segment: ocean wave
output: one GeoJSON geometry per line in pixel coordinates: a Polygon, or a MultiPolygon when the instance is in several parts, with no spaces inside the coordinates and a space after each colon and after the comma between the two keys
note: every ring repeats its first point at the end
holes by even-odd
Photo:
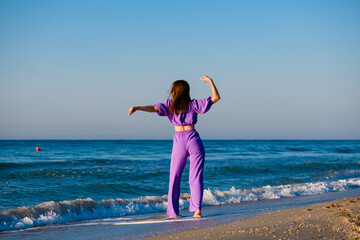
{"type": "Polygon", "coordinates": [[[332,149],[334,152],[339,153],[343,153],[347,154],[350,153],[348,154],[353,153],[359,153],[359,149],[347,148],[336,148],[332,149]]]}
{"type": "Polygon", "coordinates": [[[336,179],[342,179],[355,178],[359,178],[360,176],[360,170],[358,169],[344,169],[346,170],[341,170],[335,171],[337,170],[331,170],[324,173],[325,172],[318,173],[312,176],[316,179],[322,180],[323,179],[327,180],[336,179]]]}
{"type": "Polygon", "coordinates": [[[350,190],[348,189],[360,187],[360,178],[354,178],[352,179],[345,179],[334,181],[323,181],[308,183],[290,184],[286,185],[272,186],[265,186],[261,188],[243,189],[237,189],[233,187],[228,191],[217,191],[212,192],[209,190],[204,190],[204,197],[203,202],[208,205],[222,205],[238,203],[250,201],[258,201],[272,199],[276,199],[288,197],[294,197],[304,195],[313,195],[331,192],[350,190]]]}
{"type": "Polygon", "coordinates": [[[117,164],[122,163],[124,164],[129,163],[133,163],[133,161],[125,159],[104,159],[94,158],[94,159],[72,160],[65,160],[43,161],[21,162],[0,162],[0,171],[16,170],[17,169],[21,170],[26,168],[30,168],[59,167],[69,166],[70,163],[72,167],[80,166],[81,167],[85,167],[83,166],[88,165],[92,166],[97,165],[104,166],[117,164]]]}
{"type": "Polygon", "coordinates": [[[297,152],[301,152],[314,151],[311,149],[304,148],[298,147],[290,147],[292,148],[288,148],[288,150],[297,152]]]}
{"type": "MultiPolygon", "coordinates": [[[[33,207],[19,207],[15,209],[0,210],[0,231],[5,231],[21,229],[52,224],[73,222],[87,220],[107,218],[148,213],[162,212],[166,211],[167,203],[167,195],[162,196],[144,196],[132,199],[112,199],[97,201],[90,198],[58,202],[51,201],[40,204],[33,207]]],[[[222,205],[233,204],[250,201],[258,201],[270,199],[275,199],[305,195],[312,195],[337,191],[344,191],[353,188],[360,187],[360,178],[353,178],[334,181],[323,181],[308,183],[293,184],[276,186],[265,186],[260,188],[244,189],[237,189],[234,187],[226,191],[205,189],[203,197],[203,205],[222,205]]],[[[189,207],[189,193],[181,194],[180,203],[180,209],[185,209],[189,207]]]]}
{"type": "Polygon", "coordinates": [[[0,213],[0,231],[12,230],[52,224],[72,222],[95,219],[107,218],[130,215],[145,213],[151,213],[165,211],[167,204],[167,196],[146,196],[135,199],[111,199],[99,201],[96,201],[90,198],[58,202],[50,201],[31,207],[19,207],[15,209],[1,210],[0,213]]]}
{"type": "Polygon", "coordinates": [[[277,173],[284,172],[282,173],[297,172],[309,172],[340,171],[345,171],[348,169],[355,169],[360,167],[360,162],[342,162],[338,161],[330,162],[323,162],[309,161],[307,162],[282,162],[275,164],[271,164],[271,162],[265,164],[249,165],[242,165],[236,164],[221,166],[216,166],[212,169],[208,167],[208,172],[213,175],[224,174],[222,175],[236,173],[249,175],[247,174],[261,173],[259,174],[270,173],[277,173]]]}

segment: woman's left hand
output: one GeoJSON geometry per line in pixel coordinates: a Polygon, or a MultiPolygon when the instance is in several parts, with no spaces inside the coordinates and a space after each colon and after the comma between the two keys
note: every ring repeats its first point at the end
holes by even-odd
{"type": "Polygon", "coordinates": [[[205,83],[205,82],[209,82],[213,80],[211,78],[207,76],[203,76],[202,78],[201,76],[201,80],[205,83]]]}

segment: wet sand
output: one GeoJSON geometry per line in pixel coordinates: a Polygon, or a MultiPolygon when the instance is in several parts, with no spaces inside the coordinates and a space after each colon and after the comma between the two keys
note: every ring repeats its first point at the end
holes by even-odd
{"type": "Polygon", "coordinates": [[[255,217],[241,220],[236,222],[224,224],[216,226],[183,231],[174,233],[145,238],[146,240],[179,239],[352,239],[350,240],[360,239],[360,197],[352,197],[335,200],[328,202],[324,202],[308,206],[266,213],[255,217]]]}

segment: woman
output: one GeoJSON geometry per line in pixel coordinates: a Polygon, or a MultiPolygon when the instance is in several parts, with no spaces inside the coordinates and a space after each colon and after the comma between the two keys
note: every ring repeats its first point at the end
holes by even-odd
{"type": "Polygon", "coordinates": [[[175,125],[175,134],[173,140],[173,146],[171,158],[167,213],[168,216],[174,218],[179,215],[180,182],[182,173],[187,161],[187,157],[190,156],[190,163],[189,182],[191,194],[189,212],[195,212],[193,217],[201,218],[201,205],[203,194],[203,171],[205,156],[205,150],[201,139],[198,133],[195,129],[195,125],[197,122],[197,113],[203,114],[207,112],[213,104],[220,100],[220,96],[212,79],[204,75],[201,79],[204,83],[209,81],[212,92],[212,96],[205,99],[195,100],[190,98],[190,85],[184,80],[178,80],[173,83],[170,91],[171,99],[167,99],[164,103],[160,103],[153,105],[131,107],[128,111],[130,116],[137,110],[149,112],[155,112],[160,116],[167,116],[171,123],[175,125]]]}

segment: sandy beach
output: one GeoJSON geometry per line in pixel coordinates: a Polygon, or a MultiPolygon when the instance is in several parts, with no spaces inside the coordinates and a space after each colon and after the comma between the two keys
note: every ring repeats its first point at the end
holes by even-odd
{"type": "Polygon", "coordinates": [[[252,218],[244,219],[236,222],[210,227],[184,231],[175,233],[145,238],[146,240],[157,239],[238,239],[353,239],[360,239],[360,197],[350,197],[303,207],[267,213],[252,218]]]}

